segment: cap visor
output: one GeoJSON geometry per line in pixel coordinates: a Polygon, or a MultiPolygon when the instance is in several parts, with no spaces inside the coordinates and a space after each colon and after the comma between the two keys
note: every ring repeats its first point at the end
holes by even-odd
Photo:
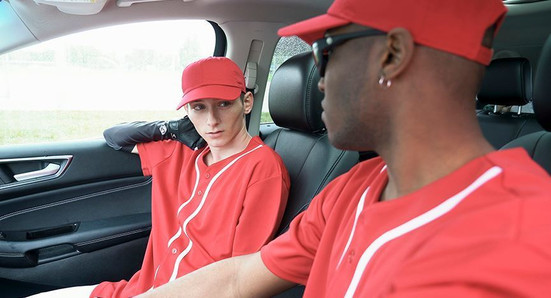
{"type": "Polygon", "coordinates": [[[306,42],[311,45],[315,41],[322,38],[327,30],[333,28],[341,26],[349,23],[351,21],[340,18],[332,16],[328,14],[324,14],[319,16],[296,23],[282,28],[277,31],[280,36],[291,36],[296,35],[300,38],[306,42]]]}
{"type": "Polygon", "coordinates": [[[210,85],[208,86],[201,87],[190,91],[183,96],[181,101],[177,107],[177,110],[188,103],[198,100],[203,99],[233,100],[237,99],[240,95],[242,91],[240,88],[228,86],[216,86],[210,85]]]}

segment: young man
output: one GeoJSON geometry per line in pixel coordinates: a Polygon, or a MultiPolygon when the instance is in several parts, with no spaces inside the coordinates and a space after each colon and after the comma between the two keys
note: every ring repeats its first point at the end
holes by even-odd
{"type": "Polygon", "coordinates": [[[353,150],[375,150],[381,157],[363,162],[328,185],[312,202],[309,208],[294,220],[289,231],[263,248],[261,252],[212,264],[144,295],[164,297],[265,297],[298,283],[306,285],[305,297],[492,297],[502,296],[545,297],[551,293],[551,284],[547,282],[551,275],[551,218],[547,215],[551,207],[551,178],[521,149],[495,151],[482,135],[475,116],[475,99],[485,68],[492,56],[491,42],[506,12],[501,0],[336,0],[327,14],[281,29],[280,35],[297,35],[313,45],[313,53],[322,76],[318,86],[325,93],[323,118],[331,141],[336,147],[353,150]]]}
{"type": "MultiPolygon", "coordinates": [[[[144,175],[152,175],[152,228],[142,267],[129,281],[103,282],[93,289],[90,297],[131,297],[157,287],[213,262],[230,257],[256,252],[274,236],[283,215],[290,185],[288,174],[280,157],[257,137],[251,137],[246,129],[245,115],[251,112],[253,104],[253,95],[245,89],[244,77],[240,68],[230,59],[222,57],[209,57],[190,64],[183,72],[182,81],[183,97],[178,108],[184,107],[189,117],[175,122],[137,122],[118,125],[105,131],[104,135],[109,145],[117,149],[133,150],[139,152],[144,175]]],[[[75,292],[51,292],[55,295],[66,294],[75,297],[75,292]]],[[[88,289],[88,296],[92,287],[78,289],[88,289]]]]}

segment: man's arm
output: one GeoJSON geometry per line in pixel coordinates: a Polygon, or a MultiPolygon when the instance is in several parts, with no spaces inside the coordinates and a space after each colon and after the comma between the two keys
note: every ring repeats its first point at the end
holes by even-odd
{"type": "Polygon", "coordinates": [[[116,150],[120,150],[128,152],[137,153],[136,144],[164,140],[177,140],[192,149],[202,148],[206,143],[197,132],[187,116],[179,120],[171,121],[160,121],[150,122],[140,121],[120,124],[112,127],[105,130],[103,134],[106,141],[109,146],[116,150]]]}
{"type": "Polygon", "coordinates": [[[264,297],[276,294],[294,286],[294,283],[281,279],[269,271],[261,259],[260,252],[256,253],[227,259],[206,266],[153,290],[139,296],[144,298],[151,297],[264,297]]]}

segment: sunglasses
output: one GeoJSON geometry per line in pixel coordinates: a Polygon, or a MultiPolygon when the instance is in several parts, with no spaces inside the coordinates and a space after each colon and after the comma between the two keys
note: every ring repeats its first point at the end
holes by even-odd
{"type": "Polygon", "coordinates": [[[373,36],[380,35],[385,35],[388,33],[373,29],[361,31],[337,35],[325,37],[316,41],[312,45],[312,50],[314,58],[315,63],[319,71],[320,76],[324,78],[325,69],[329,59],[329,56],[336,47],[352,39],[363,37],[373,36]]]}

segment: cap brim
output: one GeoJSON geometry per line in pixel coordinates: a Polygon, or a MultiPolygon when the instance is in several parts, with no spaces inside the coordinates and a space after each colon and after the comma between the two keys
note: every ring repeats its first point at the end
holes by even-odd
{"type": "Polygon", "coordinates": [[[311,45],[315,41],[322,38],[327,30],[333,28],[342,26],[350,23],[350,21],[327,14],[317,16],[282,28],[277,31],[280,36],[291,36],[295,35],[311,45]]]}
{"type": "Polygon", "coordinates": [[[178,110],[183,106],[191,102],[202,99],[210,99],[229,100],[233,100],[237,99],[240,95],[242,91],[239,87],[226,86],[214,85],[210,85],[208,86],[200,87],[190,91],[185,94],[176,109],[178,110]]]}

